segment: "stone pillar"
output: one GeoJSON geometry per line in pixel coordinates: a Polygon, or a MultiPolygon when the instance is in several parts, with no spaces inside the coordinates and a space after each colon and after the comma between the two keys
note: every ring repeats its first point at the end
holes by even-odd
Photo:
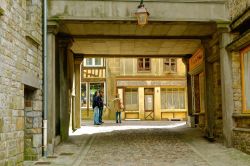
{"type": "Polygon", "coordinates": [[[182,59],[182,60],[184,63],[186,67],[186,71],[187,87],[187,101],[186,99],[187,105],[186,103],[188,111],[187,109],[188,114],[187,123],[190,127],[195,127],[195,121],[193,113],[194,113],[193,108],[193,99],[192,92],[193,86],[191,76],[189,73],[189,58],[192,56],[188,56],[188,57],[182,59]]]}
{"type": "MultiPolygon", "coordinates": [[[[209,140],[213,141],[214,139],[214,134],[215,116],[215,107],[214,98],[213,81],[213,68],[212,63],[211,63],[206,60],[205,61],[205,65],[204,69],[205,73],[205,102],[206,120],[206,128],[205,135],[209,140]]],[[[205,60],[208,55],[207,49],[205,52],[205,60]]]]}
{"type": "Polygon", "coordinates": [[[144,87],[140,87],[138,88],[139,100],[139,119],[143,120],[144,118],[144,87]]]}
{"type": "Polygon", "coordinates": [[[74,60],[75,64],[74,62],[75,76],[75,121],[74,125],[75,123],[75,128],[80,128],[81,126],[81,66],[83,59],[83,54],[75,54],[74,56],[74,60]]]}
{"type": "Polygon", "coordinates": [[[55,35],[57,34],[58,30],[58,24],[55,22],[48,22],[48,45],[47,64],[48,70],[47,68],[48,74],[48,94],[47,98],[48,100],[46,101],[48,106],[48,122],[48,131],[47,135],[48,135],[47,139],[48,143],[48,155],[53,155],[54,139],[56,136],[56,131],[55,133],[56,128],[55,119],[56,106],[55,102],[56,98],[56,89],[55,91],[56,83],[55,71],[56,69],[55,65],[56,49],[56,39],[55,35]]]}
{"type": "Polygon", "coordinates": [[[228,148],[232,146],[232,131],[234,123],[232,117],[234,105],[233,98],[233,92],[232,81],[233,83],[232,76],[232,56],[228,51],[227,53],[226,47],[230,42],[230,35],[227,29],[223,31],[221,31],[220,42],[220,48],[221,78],[222,98],[222,107],[223,127],[223,136],[225,140],[225,144],[228,148]]]}
{"type": "Polygon", "coordinates": [[[59,47],[58,51],[59,61],[59,68],[60,92],[60,133],[62,141],[63,141],[67,140],[69,132],[69,128],[70,110],[69,105],[71,94],[69,84],[68,68],[68,64],[67,60],[68,58],[68,54],[71,52],[70,49],[72,43],[72,39],[64,36],[59,39],[59,47]]]}
{"type": "Polygon", "coordinates": [[[161,96],[160,91],[160,87],[155,87],[154,92],[154,113],[155,117],[154,115],[154,120],[161,120],[161,98],[160,98],[161,96]]]}

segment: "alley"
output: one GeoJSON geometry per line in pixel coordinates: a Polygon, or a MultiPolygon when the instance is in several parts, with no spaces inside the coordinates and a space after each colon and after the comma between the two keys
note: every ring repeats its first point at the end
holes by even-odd
{"type": "Polygon", "coordinates": [[[123,122],[120,126],[111,121],[109,121],[100,126],[96,127],[92,125],[92,122],[85,122],[81,129],[71,134],[69,141],[58,146],[56,150],[55,156],[51,156],[46,159],[42,159],[37,162],[26,162],[25,165],[66,165],[75,166],[92,165],[119,166],[152,165],[183,166],[246,166],[250,165],[250,156],[235,149],[225,147],[219,143],[211,143],[205,140],[197,129],[188,128],[185,124],[185,122],[169,122],[163,121],[159,122],[147,121],[129,121],[123,122]]]}

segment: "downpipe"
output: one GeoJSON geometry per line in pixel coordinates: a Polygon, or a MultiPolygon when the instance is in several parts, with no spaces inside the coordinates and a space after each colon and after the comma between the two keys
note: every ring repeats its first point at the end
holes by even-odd
{"type": "Polygon", "coordinates": [[[47,71],[47,0],[43,0],[43,111],[44,109],[43,114],[43,156],[46,157],[47,157],[47,117],[48,107],[47,103],[48,99],[47,100],[48,92],[48,88],[47,71]]]}

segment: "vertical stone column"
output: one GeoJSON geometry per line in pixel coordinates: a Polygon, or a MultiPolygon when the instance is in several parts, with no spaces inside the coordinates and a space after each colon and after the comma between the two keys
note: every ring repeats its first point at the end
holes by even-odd
{"type": "Polygon", "coordinates": [[[62,141],[63,141],[67,140],[69,132],[69,127],[70,111],[69,104],[71,95],[70,92],[68,74],[68,64],[67,59],[68,61],[68,55],[71,51],[70,52],[70,48],[72,44],[72,40],[70,37],[64,36],[59,39],[59,47],[58,51],[59,61],[59,68],[60,92],[60,133],[62,141]]]}
{"type": "Polygon", "coordinates": [[[48,155],[52,155],[53,153],[54,139],[56,135],[55,128],[55,118],[56,106],[55,102],[56,98],[56,89],[55,91],[56,83],[55,70],[56,70],[55,66],[56,48],[56,39],[55,35],[57,34],[58,30],[58,24],[55,22],[48,22],[48,50],[47,54],[48,80],[48,94],[47,98],[48,100],[46,101],[48,106],[48,126],[48,134],[47,132],[48,138],[47,137],[48,145],[48,155]]]}
{"type": "Polygon", "coordinates": [[[74,61],[75,77],[75,124],[75,128],[80,128],[81,126],[81,66],[83,59],[83,54],[74,54],[74,61]]]}
{"type": "Polygon", "coordinates": [[[139,119],[143,120],[144,118],[144,87],[139,87],[138,89],[139,101],[138,105],[139,103],[139,119]]]}
{"type": "Polygon", "coordinates": [[[221,78],[222,99],[222,107],[223,127],[223,136],[225,140],[225,144],[228,148],[232,146],[232,131],[234,123],[232,117],[234,104],[233,99],[233,89],[232,82],[233,84],[232,75],[232,55],[226,50],[226,46],[230,43],[231,39],[230,40],[230,35],[227,29],[223,30],[221,30],[220,43],[220,48],[221,78]]]}
{"type": "Polygon", "coordinates": [[[155,87],[154,92],[154,116],[155,114],[154,120],[161,120],[161,100],[160,87],[155,87]]]}
{"type": "Polygon", "coordinates": [[[193,108],[193,99],[192,92],[193,86],[191,76],[189,73],[189,58],[192,56],[188,56],[188,57],[182,59],[182,60],[184,63],[186,67],[186,71],[187,87],[187,95],[186,100],[187,106],[188,118],[187,122],[190,127],[195,127],[195,125],[193,113],[194,113],[193,108]]]}
{"type": "MultiPolygon", "coordinates": [[[[211,63],[206,60],[205,61],[205,65],[204,69],[205,73],[205,102],[206,120],[205,124],[207,124],[206,127],[206,131],[205,135],[209,140],[213,141],[214,139],[214,134],[215,116],[215,108],[213,88],[213,68],[212,63],[211,63]]],[[[208,54],[207,49],[205,52],[205,58],[208,54]]]]}

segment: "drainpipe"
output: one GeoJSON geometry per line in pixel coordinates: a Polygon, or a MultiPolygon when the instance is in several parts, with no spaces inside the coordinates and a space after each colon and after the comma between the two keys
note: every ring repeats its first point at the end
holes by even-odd
{"type": "Polygon", "coordinates": [[[43,80],[43,116],[43,156],[47,157],[47,113],[48,109],[47,100],[48,89],[47,74],[47,0],[43,0],[43,77],[44,75],[43,80]]]}

